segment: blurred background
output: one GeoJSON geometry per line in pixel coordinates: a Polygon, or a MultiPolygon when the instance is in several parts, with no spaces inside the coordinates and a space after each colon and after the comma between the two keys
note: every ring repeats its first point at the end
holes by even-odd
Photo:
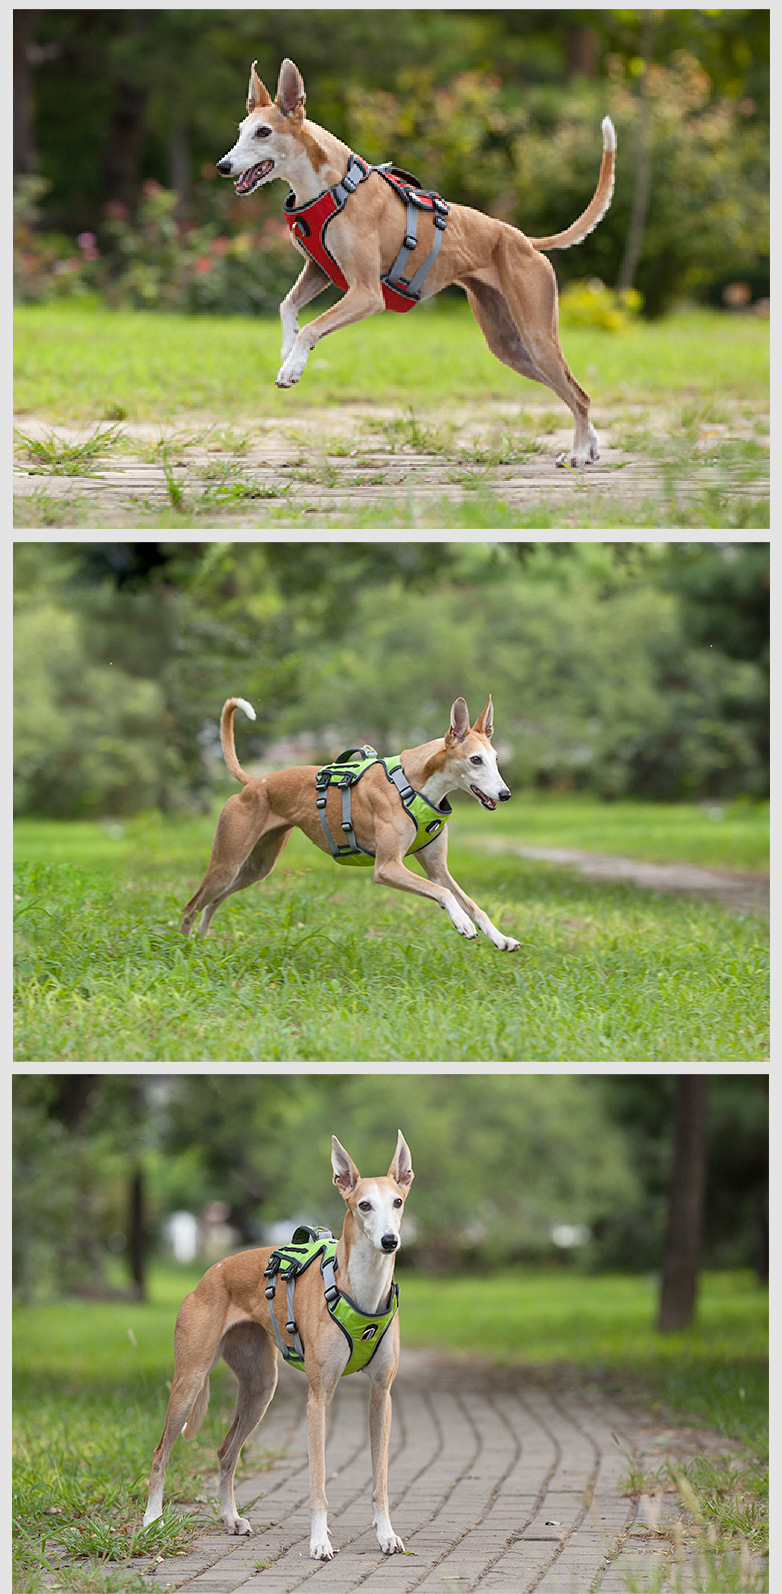
{"type": "Polygon", "coordinates": [[[401,1126],[411,1150],[416,1175],[399,1266],[434,1276],[509,1267],[663,1276],[672,1260],[678,1262],[679,1278],[670,1282],[669,1306],[679,1306],[684,1258],[691,1292],[673,1327],[691,1319],[698,1269],[752,1269],[762,1282],[768,1278],[768,1081],[766,1075],[368,1075],[17,1075],[14,1084],[15,1201],[14,1284],[30,1303],[68,1294],[105,1295],[113,1288],[144,1299],[149,1265],[206,1265],[241,1246],[281,1243],[299,1222],[324,1223],[340,1233],[345,1207],[331,1183],[331,1134],[336,1133],[364,1173],[386,1172],[401,1126]]]}
{"type": "Polygon", "coordinates": [[[259,719],[240,723],[240,759],[252,772],[333,758],[345,747],[368,741],[384,755],[444,734],[453,697],[465,695],[474,717],[493,693],[499,762],[512,789],[548,794],[700,802],[706,821],[722,817],[727,803],[751,805],[768,793],[769,552],[767,543],[268,543],[111,542],[15,544],[15,805],[18,815],[108,820],[154,811],[175,814],[206,812],[228,784],[219,743],[219,710],[230,693],[250,699],[259,719]]]}
{"type": "MultiPolygon", "coordinates": [[[[601,118],[610,113],[618,131],[619,175],[612,207],[598,230],[578,250],[555,257],[562,283],[600,281],[654,318],[683,298],[737,310],[769,308],[769,11],[751,8],[720,10],[393,10],[65,10],[14,11],[14,148],[17,298],[30,301],[93,296],[114,305],[238,314],[273,313],[290,284],[290,249],[277,184],[241,201],[214,171],[244,113],[249,66],[253,58],[273,94],[282,57],[293,57],[306,78],[309,114],[373,162],[394,159],[455,202],[471,204],[540,236],[571,222],[593,191],[599,167],[601,118]]],[[[584,313],[595,313],[594,295],[585,296],[584,313]]]]}

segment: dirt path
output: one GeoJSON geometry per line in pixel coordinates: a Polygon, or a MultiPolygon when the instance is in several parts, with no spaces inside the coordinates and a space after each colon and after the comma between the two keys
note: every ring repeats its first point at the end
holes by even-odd
{"type": "MultiPolygon", "coordinates": [[[[149,1566],[150,1584],[205,1594],[290,1594],[306,1587],[343,1594],[393,1590],[393,1594],[504,1590],[513,1594],[626,1594],[628,1574],[666,1572],[672,1552],[670,1532],[681,1513],[675,1494],[660,1490],[634,1501],[620,1491],[630,1455],[655,1472],[667,1451],[687,1458],[716,1447],[716,1435],[656,1428],[608,1393],[550,1374],[543,1381],[526,1369],[494,1369],[476,1362],[448,1362],[429,1352],[405,1351],[395,1387],[390,1471],[391,1519],[406,1545],[406,1554],[387,1559],[380,1555],[371,1522],[365,1379],[343,1379],[332,1407],[327,1455],[328,1496],[335,1557],[331,1563],[313,1563],[308,1554],[305,1380],[286,1368],[259,1437],[249,1443],[236,1502],[254,1526],[250,1538],[230,1538],[219,1526],[206,1530],[190,1552],[149,1566]]],[[[659,1594],[675,1585],[665,1575],[659,1594]]]]}
{"type": "Polygon", "coordinates": [[[634,884],[651,891],[701,895],[716,898],[740,913],[768,913],[770,898],[769,874],[762,872],[743,872],[712,869],[685,863],[653,863],[567,848],[539,847],[510,843],[498,838],[472,835],[464,839],[491,852],[505,852],[524,857],[576,868],[590,881],[629,880],[634,884]]]}
{"type": "MultiPolygon", "coordinates": [[[[768,495],[768,472],[764,460],[742,465],[727,449],[749,446],[762,417],[707,429],[679,448],[679,461],[670,457],[670,446],[646,435],[649,418],[629,414],[603,433],[600,463],[582,472],[556,468],[556,455],[569,446],[571,429],[565,417],[531,409],[520,423],[518,405],[484,404],[473,414],[452,410],[426,418],[376,406],[302,412],[286,423],[252,418],[226,426],[217,419],[156,426],[123,423],[91,467],[67,475],[55,457],[38,461],[20,444],[14,474],[17,525],[143,526],[171,513],[182,524],[253,528],[355,523],[368,514],[404,517],[404,525],[447,525],[454,506],[475,503],[492,493],[511,511],[540,511],[544,524],[633,524],[641,505],[652,506],[661,526],[675,523],[676,509],[709,497],[726,503],[726,523],[733,523],[742,503],[755,504],[768,495]],[[626,444],[634,425],[645,442],[626,444]]],[[[29,439],[83,444],[96,428],[51,427],[38,416],[16,416],[17,431],[29,439]]]]}

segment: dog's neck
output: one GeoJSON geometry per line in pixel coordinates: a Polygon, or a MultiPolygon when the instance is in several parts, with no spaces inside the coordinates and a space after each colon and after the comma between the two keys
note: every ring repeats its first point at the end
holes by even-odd
{"type": "Polygon", "coordinates": [[[454,770],[453,755],[449,756],[445,742],[440,739],[403,752],[401,756],[404,773],[415,790],[423,795],[432,806],[438,808],[449,792],[459,789],[461,782],[454,770]]]}
{"type": "Polygon", "coordinates": [[[397,1251],[389,1253],[379,1251],[361,1231],[349,1208],[337,1249],[337,1281],[340,1289],[349,1296],[363,1313],[370,1315],[385,1307],[393,1280],[397,1251]]]}
{"type": "Polygon", "coordinates": [[[316,124],[305,119],[291,141],[290,153],[278,175],[290,184],[297,206],[309,204],[327,189],[340,182],[346,173],[351,152],[342,141],[316,124]]]}

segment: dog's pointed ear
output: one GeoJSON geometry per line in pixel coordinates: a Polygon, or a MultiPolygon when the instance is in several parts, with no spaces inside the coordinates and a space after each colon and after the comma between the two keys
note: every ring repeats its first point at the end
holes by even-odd
{"type": "Polygon", "coordinates": [[[248,91],[247,106],[248,114],[256,110],[272,104],[271,97],[256,72],[257,62],[252,62],[248,91]]]}
{"type": "Polygon", "coordinates": [[[302,76],[296,66],[290,59],[286,58],[281,65],[275,102],[280,110],[287,116],[293,115],[303,110],[306,98],[302,76]]]}
{"type": "Polygon", "coordinates": [[[493,708],[491,695],[486,706],[476,721],[473,729],[477,732],[484,735],[487,739],[491,739],[493,734],[493,708]]]}
{"type": "Polygon", "coordinates": [[[360,1178],[359,1171],[349,1155],[334,1135],[332,1138],[332,1151],[331,1156],[333,1172],[333,1181],[346,1200],[355,1188],[360,1178]]]}
{"type": "Polygon", "coordinates": [[[388,1176],[394,1180],[402,1189],[408,1190],[412,1183],[414,1176],[411,1160],[411,1155],[402,1133],[399,1129],[396,1152],[388,1171],[388,1176]]]}
{"type": "Polygon", "coordinates": [[[462,741],[469,731],[470,727],[468,707],[465,700],[461,697],[456,699],[451,708],[450,726],[445,741],[462,741]]]}

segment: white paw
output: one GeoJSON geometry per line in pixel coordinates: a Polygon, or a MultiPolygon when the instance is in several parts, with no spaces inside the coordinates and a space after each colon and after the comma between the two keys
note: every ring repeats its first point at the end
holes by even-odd
{"type": "Polygon", "coordinates": [[[561,468],[580,469],[590,463],[595,463],[600,457],[598,434],[590,422],[586,446],[581,449],[561,453],[557,458],[556,465],[561,468]]]}
{"type": "Polygon", "coordinates": [[[511,952],[516,951],[520,949],[520,943],[515,939],[508,937],[500,937],[497,944],[499,949],[511,952]]]}
{"type": "Polygon", "coordinates": [[[395,1553],[404,1553],[405,1549],[403,1541],[391,1529],[387,1532],[378,1532],[378,1542],[382,1552],[386,1555],[391,1555],[395,1553]]]}
{"type": "Polygon", "coordinates": [[[298,382],[306,366],[307,360],[307,351],[301,351],[297,353],[295,347],[281,365],[276,380],[276,386],[286,388],[298,382]]]}
{"type": "Polygon", "coordinates": [[[330,1561],[333,1557],[334,1552],[328,1538],[325,1541],[316,1539],[311,1540],[310,1545],[310,1557],[317,1560],[326,1561],[330,1561]]]}
{"type": "Polygon", "coordinates": [[[152,1506],[148,1506],[143,1519],[143,1527],[146,1528],[159,1519],[163,1515],[162,1510],[152,1506]]]}
{"type": "Polygon", "coordinates": [[[461,908],[453,897],[445,903],[446,910],[457,932],[469,940],[477,937],[477,930],[471,919],[461,908]]]}
{"type": "Polygon", "coordinates": [[[224,1519],[225,1525],[229,1534],[238,1535],[251,1535],[252,1529],[248,1520],[237,1515],[231,1519],[224,1519]]]}

